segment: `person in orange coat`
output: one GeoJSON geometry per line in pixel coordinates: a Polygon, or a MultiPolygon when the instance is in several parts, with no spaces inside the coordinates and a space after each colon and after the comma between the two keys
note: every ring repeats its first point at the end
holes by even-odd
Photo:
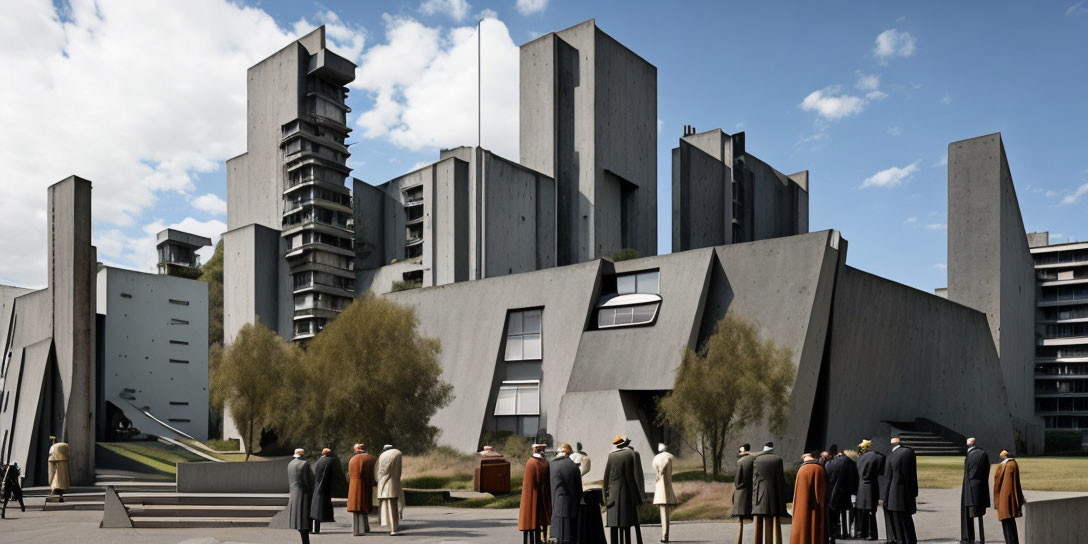
{"type": "Polygon", "coordinates": [[[827,477],[824,467],[820,465],[816,455],[807,453],[802,456],[803,463],[796,474],[795,491],[793,501],[793,516],[790,539],[791,544],[826,544],[827,499],[827,477]]]}
{"type": "Polygon", "coordinates": [[[363,444],[354,444],[353,449],[355,454],[348,462],[349,480],[349,488],[346,508],[353,518],[353,536],[360,536],[370,531],[368,514],[373,511],[373,489],[375,485],[374,474],[374,468],[376,461],[376,457],[369,453],[365,452],[363,444]]]}
{"type": "Polygon", "coordinates": [[[1017,528],[1014,519],[1022,516],[1022,511],[1025,500],[1021,485],[1018,466],[1013,456],[1005,449],[999,454],[1002,459],[995,472],[993,493],[994,497],[994,506],[998,514],[998,518],[1001,522],[1006,544],[1019,544],[1017,528]]]}
{"type": "Polygon", "coordinates": [[[522,493],[519,512],[518,530],[523,532],[523,544],[539,544],[543,541],[544,530],[550,523],[552,513],[551,502],[550,466],[543,456],[546,444],[533,444],[533,455],[527,460],[524,472],[522,487],[522,493]]]}

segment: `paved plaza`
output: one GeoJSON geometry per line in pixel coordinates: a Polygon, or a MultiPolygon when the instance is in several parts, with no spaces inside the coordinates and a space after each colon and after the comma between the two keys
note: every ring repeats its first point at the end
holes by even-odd
{"type": "MultiPolygon", "coordinates": [[[[41,511],[38,504],[24,513],[8,510],[8,519],[0,521],[0,543],[75,542],[90,544],[114,544],[137,543],[157,544],[290,543],[299,541],[297,533],[287,530],[240,528],[200,529],[98,529],[103,513],[95,511],[41,511]]],[[[402,535],[392,537],[380,532],[357,538],[352,537],[347,515],[342,511],[337,511],[338,523],[323,524],[322,533],[311,537],[312,543],[385,542],[412,543],[504,543],[521,541],[517,528],[517,509],[466,509],[439,507],[408,507],[402,535]]],[[[919,512],[915,517],[920,541],[928,543],[955,543],[959,534],[959,489],[922,489],[919,498],[919,512]]],[[[671,542],[735,542],[737,524],[729,522],[678,522],[673,525],[671,542]]],[[[1062,498],[1087,494],[1081,493],[1025,491],[1028,501],[1062,498]]],[[[1000,542],[1001,530],[995,515],[990,511],[987,517],[986,533],[989,541],[1000,542]]],[[[656,542],[659,537],[659,525],[643,526],[644,542],[656,542]]],[[[784,536],[788,537],[789,526],[784,526],[784,536]]],[[[883,536],[883,520],[878,518],[883,536]]],[[[1019,529],[1024,535],[1023,518],[1019,529]]],[[[745,542],[751,542],[751,537],[746,535],[745,542]]]]}

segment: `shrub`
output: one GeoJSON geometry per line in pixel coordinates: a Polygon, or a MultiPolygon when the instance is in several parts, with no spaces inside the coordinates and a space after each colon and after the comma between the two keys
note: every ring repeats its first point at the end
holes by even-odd
{"type": "Polygon", "coordinates": [[[418,288],[422,287],[422,282],[418,282],[400,281],[393,281],[391,292],[396,292],[409,290],[418,288]]]}
{"type": "Polygon", "coordinates": [[[1082,433],[1079,431],[1064,431],[1050,430],[1045,432],[1045,453],[1049,455],[1058,454],[1078,454],[1083,452],[1082,443],[1082,433]]]}
{"type": "Polygon", "coordinates": [[[627,248],[616,251],[608,258],[614,262],[636,259],[640,256],[638,251],[630,248],[627,248]]]}

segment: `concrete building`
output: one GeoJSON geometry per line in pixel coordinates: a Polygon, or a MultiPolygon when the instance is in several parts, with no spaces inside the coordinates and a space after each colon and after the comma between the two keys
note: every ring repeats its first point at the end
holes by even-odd
{"type": "Polygon", "coordinates": [[[951,143],[948,147],[948,280],[947,299],[984,312],[987,316],[994,344],[999,354],[1010,406],[1018,433],[1022,434],[1030,452],[1040,451],[1043,444],[1043,422],[1035,415],[1035,320],[1036,298],[1035,272],[1010,170],[1000,134],[996,133],[951,143]]]}
{"type": "Polygon", "coordinates": [[[1034,262],[1037,285],[1035,368],[1035,413],[1043,418],[1047,429],[1068,430],[1088,430],[1088,242],[1077,242],[1050,244],[1048,232],[1030,234],[1028,238],[1034,262]]]}
{"type": "Polygon", "coordinates": [[[203,247],[211,246],[212,242],[209,238],[188,233],[173,229],[165,229],[158,233],[156,246],[158,257],[157,270],[159,274],[196,279],[200,274],[200,258],[197,251],[203,247]]]}
{"type": "Polygon", "coordinates": [[[390,292],[394,281],[411,286],[430,286],[548,268],[556,265],[555,212],[555,184],[551,178],[477,147],[462,147],[442,151],[439,161],[375,187],[358,179],[354,180],[357,285],[360,291],[390,292]]]}
{"type": "Polygon", "coordinates": [[[352,301],[355,282],[351,194],[344,182],[352,170],[345,165],[350,154],[345,141],[351,130],[347,125],[346,85],[354,79],[355,65],[325,48],[325,28],[320,27],[247,70],[247,152],[227,161],[228,209],[228,232],[224,237],[224,273],[233,279],[224,303],[226,342],[230,342],[240,325],[257,319],[286,338],[301,340],[311,338],[352,301]],[[258,244],[253,234],[256,230],[277,232],[280,239],[276,247],[258,244]],[[274,302],[259,309],[234,296],[235,292],[274,302]]]}
{"type": "Polygon", "coordinates": [[[641,256],[657,255],[657,68],[599,29],[592,19],[564,30],[544,35],[520,47],[520,164],[556,180],[557,204],[557,264],[562,265],[583,262],[610,255],[621,248],[636,249],[641,256]]]}
{"type": "Polygon", "coordinates": [[[718,129],[696,134],[694,127],[685,126],[678,147],[672,149],[672,249],[678,251],[808,233],[808,170],[786,176],[745,150],[745,132],[730,135],[718,129]]]}
{"type": "Polygon", "coordinates": [[[189,437],[206,441],[208,433],[208,285],[202,281],[101,266],[97,274],[98,354],[97,434],[100,441],[113,441],[125,438],[125,429],[134,428],[144,434],[189,437]]]}
{"type": "Polygon", "coordinates": [[[48,188],[48,239],[47,246],[48,276],[46,288],[31,292],[6,289],[1,294],[8,300],[2,305],[11,308],[4,341],[2,377],[3,397],[0,409],[0,461],[19,463],[30,486],[45,483],[47,472],[46,461],[51,435],[69,443],[71,448],[70,477],[73,485],[90,485],[94,478],[95,427],[96,250],[91,244],[91,182],[72,176],[48,188]]]}

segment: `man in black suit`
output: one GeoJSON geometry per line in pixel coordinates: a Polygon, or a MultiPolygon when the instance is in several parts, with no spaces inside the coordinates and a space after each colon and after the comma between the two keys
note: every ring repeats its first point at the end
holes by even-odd
{"type": "Polygon", "coordinates": [[[832,542],[838,538],[846,538],[851,537],[847,514],[853,507],[852,497],[856,495],[858,490],[858,475],[856,463],[842,452],[838,452],[825,466],[828,484],[828,512],[829,524],[828,533],[832,542]]]}
{"type": "Polygon", "coordinates": [[[983,521],[986,509],[990,504],[988,488],[988,482],[990,467],[988,455],[983,449],[976,447],[974,438],[968,438],[966,442],[968,448],[964,464],[964,475],[961,499],[961,538],[960,542],[970,544],[975,543],[975,533],[974,528],[975,518],[978,518],[978,531],[979,541],[985,542],[983,521]]]}
{"type": "Polygon", "coordinates": [[[858,480],[859,482],[857,494],[856,507],[859,513],[857,527],[857,537],[861,539],[877,540],[879,531],[876,522],[876,510],[882,497],[881,477],[885,469],[885,456],[872,449],[872,441],[865,438],[859,445],[859,450],[862,454],[857,463],[858,480]]]}
{"type": "Polygon", "coordinates": [[[889,535],[891,541],[900,544],[918,544],[912,515],[918,510],[916,502],[918,490],[916,457],[912,448],[902,445],[898,436],[891,439],[893,449],[887,460],[887,486],[886,509],[891,518],[891,524],[894,535],[889,535]]]}
{"type": "Polygon", "coordinates": [[[765,542],[782,543],[781,528],[781,518],[789,515],[785,505],[791,498],[787,490],[784,476],[783,459],[773,453],[773,442],[768,442],[761,453],[754,458],[752,477],[754,495],[752,513],[755,518],[755,544],[761,544],[765,542]]]}

